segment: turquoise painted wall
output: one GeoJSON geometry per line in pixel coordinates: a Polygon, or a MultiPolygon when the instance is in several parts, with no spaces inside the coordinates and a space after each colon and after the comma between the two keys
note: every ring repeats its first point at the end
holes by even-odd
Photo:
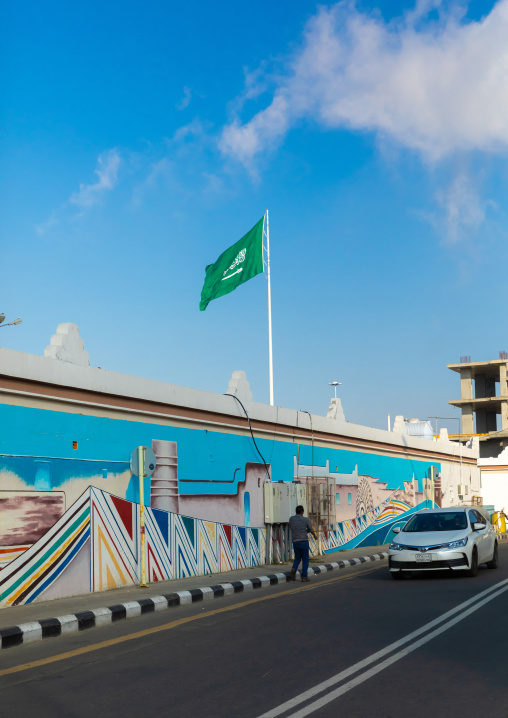
{"type": "MultiPolygon", "coordinates": [[[[108,478],[117,473],[127,471],[131,451],[140,444],[150,446],[153,439],[177,441],[178,471],[181,495],[236,495],[238,482],[243,479],[243,468],[247,462],[259,462],[260,458],[250,437],[203,430],[176,427],[5,405],[0,405],[0,470],[12,471],[29,489],[37,486],[38,490],[57,489],[66,481],[102,473],[104,480],[103,490],[108,490],[108,478]],[[77,441],[77,449],[73,449],[73,441],[77,441]],[[50,465],[40,462],[47,459],[50,465]]],[[[429,475],[431,462],[383,456],[344,450],[294,444],[273,439],[256,439],[264,459],[271,465],[273,480],[293,481],[294,457],[299,455],[299,464],[323,466],[329,461],[330,472],[351,473],[358,464],[359,474],[367,474],[387,483],[389,489],[396,489],[414,476],[420,480],[429,475]]],[[[137,479],[131,479],[125,498],[134,502],[139,499],[137,479]]],[[[150,497],[150,478],[145,483],[145,498],[150,497]]],[[[0,484],[0,489],[8,489],[4,479],[0,484]]]]}

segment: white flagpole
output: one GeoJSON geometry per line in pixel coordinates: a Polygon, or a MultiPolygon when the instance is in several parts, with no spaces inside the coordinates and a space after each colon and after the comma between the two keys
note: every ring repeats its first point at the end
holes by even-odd
{"type": "Polygon", "coordinates": [[[268,291],[268,322],[269,344],[269,383],[270,405],[274,406],[273,379],[273,368],[272,345],[272,329],[271,306],[271,293],[270,270],[270,258],[269,235],[269,214],[267,208],[266,213],[266,235],[267,269],[268,291]]]}

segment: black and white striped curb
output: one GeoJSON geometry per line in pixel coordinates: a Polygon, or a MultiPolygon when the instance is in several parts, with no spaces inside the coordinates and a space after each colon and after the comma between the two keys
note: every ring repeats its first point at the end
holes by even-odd
{"type": "MultiPolygon", "coordinates": [[[[7,648],[76,632],[148,613],[165,610],[169,608],[222,597],[290,581],[292,572],[286,571],[244,580],[240,580],[186,591],[181,591],[97,609],[70,614],[54,618],[43,619],[7,628],[0,629],[0,648],[7,648]]],[[[378,553],[373,555],[309,567],[308,575],[316,575],[358,564],[387,558],[388,553],[378,553]]]]}

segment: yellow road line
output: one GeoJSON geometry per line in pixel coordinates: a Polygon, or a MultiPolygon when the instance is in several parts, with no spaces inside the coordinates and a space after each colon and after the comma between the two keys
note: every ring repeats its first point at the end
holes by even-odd
{"type": "Polygon", "coordinates": [[[216,609],[193,616],[178,619],[162,625],[111,639],[60,654],[0,670],[0,677],[61,661],[132,640],[160,632],[172,629],[185,624],[215,615],[239,609],[259,602],[270,600],[315,588],[341,580],[350,580],[358,576],[378,570],[380,566],[357,572],[352,575],[340,576],[308,586],[295,588],[274,594],[253,599],[229,606],[216,609]]]}

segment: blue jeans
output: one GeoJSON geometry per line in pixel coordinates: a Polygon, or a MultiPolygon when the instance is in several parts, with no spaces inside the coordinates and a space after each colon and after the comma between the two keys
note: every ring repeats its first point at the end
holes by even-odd
{"type": "Polygon", "coordinates": [[[292,568],[296,571],[299,566],[301,560],[302,562],[302,570],[301,574],[302,578],[306,578],[308,569],[309,561],[309,541],[300,541],[296,542],[293,542],[293,545],[295,557],[292,568]]]}

